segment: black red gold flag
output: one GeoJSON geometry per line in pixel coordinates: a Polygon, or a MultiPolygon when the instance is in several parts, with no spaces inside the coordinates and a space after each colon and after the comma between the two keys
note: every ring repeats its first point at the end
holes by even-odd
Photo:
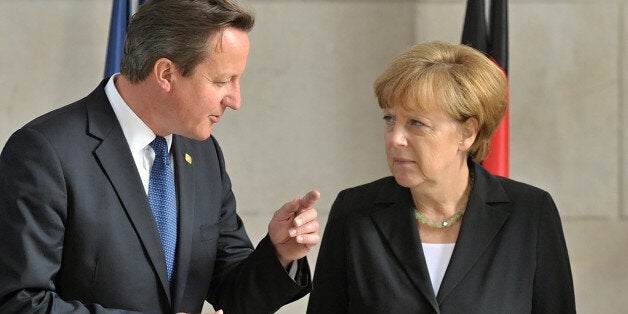
{"type": "MultiPolygon", "coordinates": [[[[507,0],[490,0],[488,26],[486,15],[486,5],[485,0],[468,0],[462,36],[462,43],[477,49],[483,52],[501,67],[507,76],[508,70],[508,4],[507,0]]],[[[490,146],[490,152],[487,158],[482,162],[483,166],[493,174],[508,177],[509,175],[509,110],[507,109],[506,113],[498,128],[492,138],[490,146]]]]}

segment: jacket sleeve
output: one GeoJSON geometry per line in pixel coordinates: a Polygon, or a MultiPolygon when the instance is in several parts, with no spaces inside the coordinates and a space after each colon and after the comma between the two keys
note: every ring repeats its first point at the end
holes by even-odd
{"type": "Polygon", "coordinates": [[[224,160],[218,144],[214,141],[218,155],[223,183],[223,197],[220,222],[220,232],[215,267],[207,299],[216,309],[221,309],[226,313],[274,313],[282,306],[306,295],[311,289],[310,272],[306,257],[298,261],[297,281],[290,277],[279,261],[275,249],[268,236],[261,240],[257,247],[253,249],[241,219],[237,214],[235,199],[229,177],[225,170],[224,160]]]}
{"type": "Polygon", "coordinates": [[[568,253],[561,224],[559,213],[553,200],[546,191],[542,200],[538,231],[537,256],[537,266],[534,281],[533,304],[533,313],[576,313],[573,282],[568,253]]]}
{"type": "Polygon", "coordinates": [[[124,313],[129,311],[108,309],[96,304],[83,304],[77,301],[63,300],[56,291],[55,278],[61,266],[67,209],[67,193],[60,163],[53,148],[42,134],[27,127],[18,131],[9,139],[0,155],[0,240],[0,286],[0,313],[124,313]]]}
{"type": "Polygon", "coordinates": [[[329,313],[348,313],[347,274],[347,253],[345,245],[344,226],[342,215],[337,214],[346,204],[342,203],[343,193],[342,191],[333,203],[325,229],[316,263],[315,272],[312,291],[310,295],[307,311],[308,314],[329,313]]]}

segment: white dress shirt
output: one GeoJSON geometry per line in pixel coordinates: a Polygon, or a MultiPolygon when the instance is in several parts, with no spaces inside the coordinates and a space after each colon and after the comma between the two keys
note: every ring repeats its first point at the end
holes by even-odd
{"type": "MultiPolygon", "coordinates": [[[[146,193],[148,195],[148,190],[150,171],[155,157],[155,153],[149,144],[154,140],[156,136],[153,132],[130,108],[121,97],[114,84],[114,78],[120,74],[115,74],[109,80],[105,88],[105,92],[109,101],[120,124],[130,149],[141,179],[146,193]]],[[[167,143],[169,153],[172,143],[172,134],[165,137],[167,143]]],[[[170,153],[171,167],[173,166],[172,157],[170,153]]]]}

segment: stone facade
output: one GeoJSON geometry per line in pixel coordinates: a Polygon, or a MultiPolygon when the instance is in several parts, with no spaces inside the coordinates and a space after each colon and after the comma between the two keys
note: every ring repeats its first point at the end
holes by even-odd
{"type": "MultiPolygon", "coordinates": [[[[372,91],[372,82],[392,57],[414,42],[429,40],[460,41],[466,0],[422,1],[326,0],[242,0],[257,13],[257,25],[251,34],[252,49],[243,83],[243,105],[239,112],[228,112],[215,131],[224,151],[242,216],[254,242],[262,238],[273,211],[287,201],[315,187],[323,193],[318,205],[323,227],[330,206],[339,190],[388,175],[384,154],[381,115],[372,91]]],[[[628,148],[628,0],[511,0],[509,6],[510,21],[511,177],[546,189],[553,195],[561,214],[572,264],[578,310],[583,313],[618,313],[628,309],[628,300],[623,294],[628,288],[628,148]]],[[[26,1],[0,0],[0,87],[0,147],[14,130],[38,115],[85,96],[102,80],[111,6],[111,1],[36,0],[26,1]]],[[[305,313],[306,298],[284,307],[279,313],[305,313]]],[[[309,257],[313,268],[316,257],[316,250],[309,257]]]]}

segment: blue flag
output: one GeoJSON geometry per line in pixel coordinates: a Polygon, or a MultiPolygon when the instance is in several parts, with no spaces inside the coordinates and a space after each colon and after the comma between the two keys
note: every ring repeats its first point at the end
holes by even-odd
{"type": "Polygon", "coordinates": [[[128,26],[131,17],[139,5],[143,4],[146,0],[114,0],[112,9],[111,18],[107,51],[104,77],[107,78],[120,71],[120,63],[122,55],[127,26],[128,26]]]}

